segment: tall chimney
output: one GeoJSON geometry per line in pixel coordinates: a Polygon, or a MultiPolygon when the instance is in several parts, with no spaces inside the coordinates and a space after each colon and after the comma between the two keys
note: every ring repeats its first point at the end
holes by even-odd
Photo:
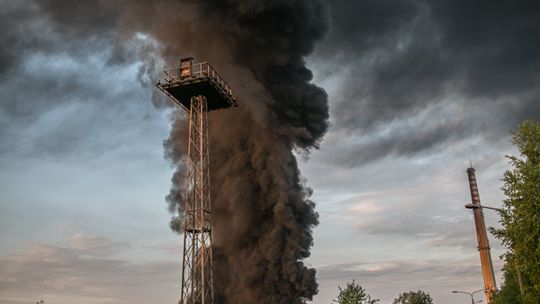
{"type": "Polygon", "coordinates": [[[479,195],[477,183],[475,175],[475,169],[471,166],[467,170],[470,188],[472,204],[478,208],[473,208],[474,218],[478,243],[478,248],[480,256],[485,291],[487,304],[493,304],[493,294],[496,290],[496,285],[492,262],[489,243],[486,230],[482,208],[479,195]]]}

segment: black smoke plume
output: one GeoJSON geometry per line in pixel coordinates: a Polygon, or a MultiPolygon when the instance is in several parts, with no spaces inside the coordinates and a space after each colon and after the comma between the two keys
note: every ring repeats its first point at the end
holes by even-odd
{"type": "MultiPolygon", "coordinates": [[[[115,52],[110,63],[140,59],[148,63],[141,69],[140,78],[147,84],[157,81],[162,67],[156,57],[171,65],[176,65],[179,57],[189,55],[210,62],[224,77],[234,89],[242,107],[210,114],[210,148],[215,257],[215,292],[218,303],[280,303],[287,304],[304,303],[317,293],[315,271],[304,264],[313,242],[312,229],[318,221],[313,202],[309,200],[310,190],[303,183],[293,151],[297,149],[301,154],[317,146],[328,127],[328,112],[327,95],[322,89],[310,83],[312,76],[303,59],[312,52],[315,42],[325,34],[327,26],[326,6],[320,1],[238,1],[234,0],[218,1],[163,0],[133,1],[120,0],[83,2],[45,0],[31,4],[51,21],[56,30],[73,39],[73,45],[96,42],[114,45],[115,52]],[[133,36],[146,43],[131,49],[133,36]]],[[[185,115],[175,110],[170,136],[164,143],[166,156],[177,168],[172,179],[172,189],[167,197],[170,211],[176,214],[171,223],[173,229],[181,231],[183,165],[187,136],[185,115]]],[[[153,101],[159,106],[173,105],[157,94],[153,101]]]]}
{"type": "MultiPolygon", "coordinates": [[[[327,96],[323,90],[309,83],[312,77],[311,73],[305,66],[303,57],[312,51],[315,40],[323,35],[326,23],[324,6],[319,3],[306,1],[246,2],[223,1],[198,5],[193,12],[210,18],[200,25],[203,33],[191,33],[203,41],[209,41],[213,50],[197,45],[201,50],[191,52],[214,63],[236,90],[242,107],[238,109],[210,114],[211,178],[212,190],[216,280],[215,284],[217,303],[303,303],[317,292],[314,270],[307,267],[302,261],[309,256],[309,250],[313,242],[311,228],[317,224],[317,215],[309,198],[310,190],[304,187],[292,150],[296,148],[306,150],[317,145],[327,128],[328,111],[327,96]]],[[[177,120],[165,145],[169,158],[179,165],[173,179],[173,187],[168,197],[171,207],[181,213],[181,189],[178,182],[182,175],[182,158],[186,154],[182,147],[186,144],[186,122],[177,120]]],[[[181,219],[175,218],[172,222],[172,228],[180,229],[181,219]]]]}

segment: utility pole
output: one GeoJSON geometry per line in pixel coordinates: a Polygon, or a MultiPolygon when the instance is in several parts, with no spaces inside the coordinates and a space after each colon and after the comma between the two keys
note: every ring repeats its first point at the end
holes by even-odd
{"type": "Polygon", "coordinates": [[[467,170],[471,195],[472,205],[477,207],[473,209],[475,225],[478,243],[478,247],[480,258],[484,283],[484,288],[487,304],[492,304],[493,298],[493,293],[497,290],[490,251],[490,248],[486,230],[482,208],[479,195],[477,183],[475,175],[475,170],[471,165],[467,170]]]}
{"type": "Polygon", "coordinates": [[[193,57],[180,59],[180,67],[166,70],[164,79],[157,83],[157,87],[174,101],[189,114],[189,126],[188,151],[185,173],[184,188],[184,200],[183,227],[184,233],[180,304],[214,304],[213,281],[212,227],[211,214],[210,181],[208,130],[208,112],[238,106],[232,94],[232,90],[215,70],[207,63],[192,64],[193,57]]]}

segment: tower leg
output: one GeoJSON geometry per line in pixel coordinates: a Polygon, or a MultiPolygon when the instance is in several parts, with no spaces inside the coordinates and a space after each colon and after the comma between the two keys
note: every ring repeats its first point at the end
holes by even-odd
{"type": "Polygon", "coordinates": [[[213,304],[213,272],[212,249],[211,205],[210,194],[209,167],[208,132],[208,123],[207,116],[208,110],[207,101],[204,96],[196,96],[191,98],[189,114],[189,132],[188,151],[185,180],[184,233],[183,264],[180,304],[213,304]]]}

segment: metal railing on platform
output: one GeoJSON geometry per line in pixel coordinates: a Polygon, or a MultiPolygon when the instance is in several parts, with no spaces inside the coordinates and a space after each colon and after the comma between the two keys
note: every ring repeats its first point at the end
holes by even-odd
{"type": "Polygon", "coordinates": [[[191,72],[189,76],[185,75],[182,75],[181,71],[182,71],[181,67],[177,67],[165,70],[164,72],[166,76],[164,80],[169,83],[186,81],[190,80],[194,80],[197,78],[209,77],[219,86],[225,91],[225,93],[232,96],[232,90],[229,86],[217,72],[206,62],[194,64],[191,67],[191,72]]]}

